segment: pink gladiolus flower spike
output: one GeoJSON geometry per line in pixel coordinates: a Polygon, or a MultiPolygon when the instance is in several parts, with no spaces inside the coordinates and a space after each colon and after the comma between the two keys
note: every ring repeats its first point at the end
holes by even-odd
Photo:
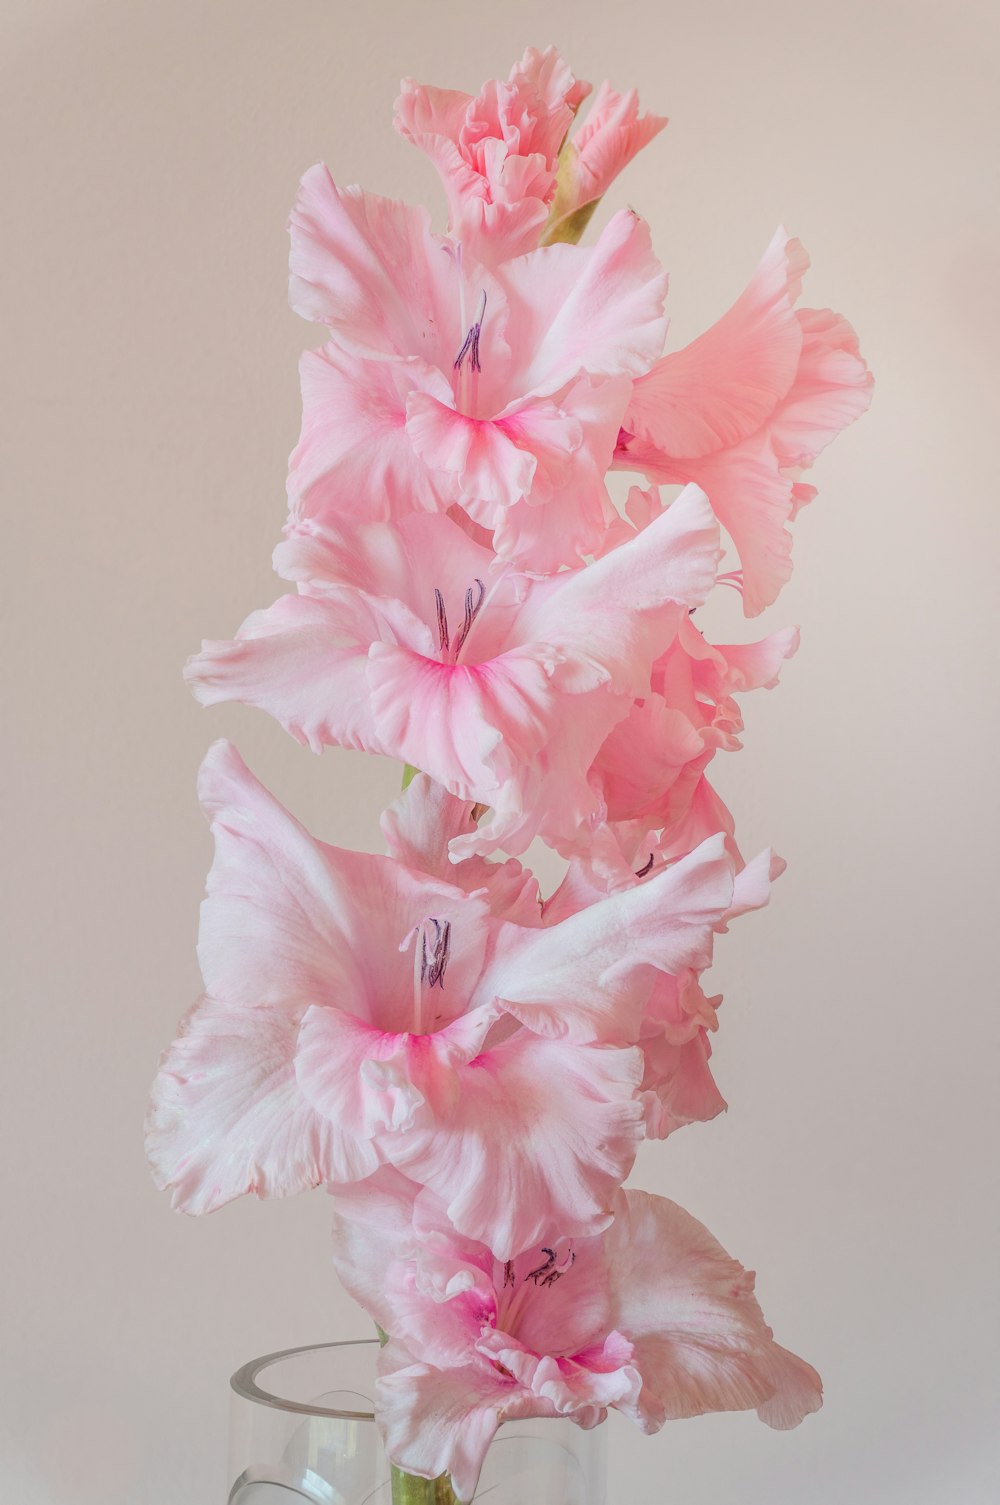
{"type": "Polygon", "coordinates": [[[754,1277],[731,1259],[706,1229],[675,1203],[637,1191],[615,1192],[611,1227],[593,1238],[569,1238],[557,1227],[511,1259],[497,1259],[488,1248],[455,1234],[438,1199],[385,1172],[335,1198],[334,1256],[342,1281],[391,1337],[380,1356],[375,1410],[389,1456],[401,1469],[428,1479],[448,1472],[460,1501],[472,1499],[487,1449],[501,1421],[525,1417],[567,1417],[586,1429],[605,1420],[609,1407],[619,1410],[646,1432],[657,1432],[664,1422],[714,1411],[754,1409],[770,1427],[792,1428],[822,1404],[821,1380],[811,1366],[775,1343],[753,1293],[754,1277]]]}
{"type": "MultiPolygon", "coordinates": [[[[642,1130],[640,1030],[643,1007],[658,975],[710,964],[714,933],[732,904],[734,876],[721,836],[629,892],[608,896],[557,925],[525,927],[493,915],[487,894],[447,884],[386,857],[342,851],[314,840],[250,774],[231,745],[218,743],[204,763],[199,788],[217,840],[198,946],[206,992],[164,1058],[153,1091],[147,1144],[156,1177],[184,1211],[205,1212],[247,1191],[277,1197],[325,1182],[353,1182],[389,1162],[442,1196],[454,1227],[506,1258],[536,1241],[553,1222],[577,1236],[605,1226],[612,1194],[629,1171],[642,1130]]],[[[407,792],[413,803],[427,799],[426,782],[407,792]]]]}
{"type": "Polygon", "coordinates": [[[822,1403],[816,1371],[773,1341],[747,1272],[679,1205],[624,1187],[642,1143],[724,1111],[711,1057],[722,998],[707,986],[716,938],[736,917],[765,905],[784,864],[770,849],[745,862],[731,813],[708,779],[715,753],[741,747],[743,692],[772,687],[799,640],[793,629],[737,645],[708,642],[700,609],[717,583],[737,587],[748,617],[772,603],[791,571],[791,521],[816,492],[802,477],[833,437],[869,406],[872,382],[851,327],[831,310],[798,307],[807,255],[779,228],[747,288],[717,323],[683,349],[665,355],[667,282],[645,223],[630,209],[611,215],[588,248],[578,240],[613,179],[667,124],[603,82],[582,125],[574,119],[589,90],[554,48],[533,49],[475,95],[402,80],[395,128],[434,162],[448,199],[447,234],[434,233],[427,210],[337,184],[322,163],[304,173],[290,218],[290,304],[327,342],[301,356],[302,428],[288,467],[288,520],[273,561],[286,593],[189,659],[184,674],[201,704],[234,701],[262,709],[313,752],[334,745],[407,763],[406,788],[381,817],[386,856],[317,841],[250,772],[231,743],[215,742],[201,766],[198,792],[215,840],[197,944],[204,989],[158,1064],[145,1138],[154,1178],[180,1211],[200,1215],[244,1194],[278,1198],[324,1185],[333,1197],[335,1266],[383,1332],[374,1408],[389,1460],[406,1475],[450,1479],[458,1502],[471,1502],[496,1429],[516,1418],[563,1417],[590,1429],[615,1409],[650,1433],[672,1418],[750,1409],[773,1428],[793,1427],[822,1403]],[[563,879],[547,899],[521,857],[537,839],[566,860],[563,879]],[[614,468],[643,474],[620,512],[607,484],[614,468]],[[720,566],[727,540],[739,567],[720,566]]]}

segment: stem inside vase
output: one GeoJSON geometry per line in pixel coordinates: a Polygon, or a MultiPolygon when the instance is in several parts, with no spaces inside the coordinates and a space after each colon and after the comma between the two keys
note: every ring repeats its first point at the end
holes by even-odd
{"type": "Polygon", "coordinates": [[[434,1480],[429,1480],[405,1473],[393,1465],[391,1471],[392,1505],[459,1505],[446,1474],[434,1480]]]}

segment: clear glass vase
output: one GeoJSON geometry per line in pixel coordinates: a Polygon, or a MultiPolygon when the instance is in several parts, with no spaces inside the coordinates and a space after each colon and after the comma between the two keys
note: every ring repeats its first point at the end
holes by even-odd
{"type": "MultiPolygon", "coordinates": [[[[315,1505],[394,1505],[414,1499],[437,1505],[433,1488],[394,1479],[374,1421],[373,1402],[377,1340],[316,1345],[279,1352],[248,1362],[232,1378],[229,1505],[295,1505],[303,1500],[315,1505]]],[[[489,1451],[475,1499],[495,1505],[605,1505],[606,1456],[603,1426],[587,1432],[564,1420],[528,1420],[503,1424],[489,1451]]],[[[443,1487],[438,1499],[450,1497],[443,1487]]]]}

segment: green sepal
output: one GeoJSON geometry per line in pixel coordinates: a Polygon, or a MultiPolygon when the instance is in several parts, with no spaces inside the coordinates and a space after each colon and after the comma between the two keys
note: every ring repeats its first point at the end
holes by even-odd
{"type": "Polygon", "coordinates": [[[600,201],[600,196],[571,210],[567,207],[574,202],[577,150],[571,141],[565,141],[559,155],[557,171],[556,190],[551,206],[548,220],[541,237],[541,246],[557,243],[577,244],[585,231],[600,201]]]}
{"type": "Polygon", "coordinates": [[[581,206],[574,211],[557,219],[550,219],[541,239],[541,245],[560,243],[578,244],[600,202],[600,198],[596,198],[581,206]]]}

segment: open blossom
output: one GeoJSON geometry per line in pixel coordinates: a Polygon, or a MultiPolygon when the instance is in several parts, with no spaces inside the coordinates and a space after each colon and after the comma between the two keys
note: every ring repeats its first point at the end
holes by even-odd
{"type": "MultiPolygon", "coordinates": [[[[611,730],[591,767],[590,780],[600,791],[610,822],[639,822],[672,836],[690,815],[708,766],[718,750],[740,750],[743,719],[736,696],[758,688],[774,688],[783,662],[798,650],[798,629],[779,629],[755,643],[720,645],[710,644],[691,618],[687,618],[651,673],[650,693],[634,704],[628,715],[611,730]]],[[[711,831],[729,828],[716,822],[711,831]]],[[[709,819],[719,821],[714,811],[709,819]]]]}
{"type": "Polygon", "coordinates": [[[431,232],[426,211],[335,185],[325,166],[306,173],[291,220],[291,300],[299,314],[329,325],[331,344],[302,358],[303,429],[290,463],[289,488],[292,522],[396,518],[412,511],[461,507],[477,525],[493,533],[497,551],[545,572],[598,550],[612,514],[605,483],[634,379],[650,368],[664,347],[666,279],[651,250],[648,228],[630,211],[614,216],[594,247],[549,246],[487,270],[460,246],[431,232]]]}
{"type": "MultiPolygon", "coordinates": [[[[548,901],[542,901],[534,876],[515,859],[497,863],[474,855],[454,863],[450,858],[450,843],[476,830],[475,809],[418,773],[412,787],[384,812],[381,824],[390,854],[407,865],[485,896],[493,914],[529,926],[558,924],[612,893],[639,885],[683,854],[669,852],[659,832],[637,835],[643,824],[635,821],[631,846],[624,825],[606,828],[596,848],[570,862],[565,878],[548,901]]],[[[721,995],[706,996],[698,969],[688,967],[674,974],[659,973],[646,997],[637,1042],[644,1058],[640,1094],[644,1109],[646,1138],[662,1138],[690,1123],[710,1121],[727,1107],[710,1069],[710,1033],[717,1030],[721,995]]],[[[737,853],[732,903],[715,928],[723,932],[734,918],[767,905],[772,884],[784,870],[784,861],[768,848],[745,865],[737,853]]]]}
{"type": "Polygon", "coordinates": [[[570,1238],[558,1227],[508,1260],[497,1259],[487,1247],[455,1234],[438,1199],[384,1172],[335,1199],[334,1257],[343,1282],[391,1337],[381,1354],[375,1407],[390,1459],[411,1473],[432,1478],[448,1472],[460,1501],[471,1500],[490,1441],[502,1421],[532,1416],[565,1417],[586,1428],[603,1422],[610,1407],[620,1411],[648,1433],[670,1420],[716,1411],[753,1409],[771,1427],[791,1428],[821,1405],[821,1384],[812,1367],[775,1343],[753,1293],[754,1280],[693,1217],[671,1201],[634,1191],[615,1193],[612,1225],[594,1238],[570,1238]]]}
{"type": "Polygon", "coordinates": [[[590,84],[577,80],[553,46],[542,51],[530,47],[505,81],[489,80],[476,97],[403,79],[395,110],[396,129],[430,156],[441,176],[448,199],[451,234],[480,259],[490,264],[536,247],[556,185],[556,161],[580,102],[590,91],[590,84]]]}
{"type": "MultiPolygon", "coordinates": [[[[670,975],[660,974],[654,982],[644,1006],[638,1042],[643,1055],[642,1097],[647,1138],[662,1139],[686,1124],[710,1121],[727,1107],[708,1064],[712,1053],[709,1035],[718,1029],[721,995],[707,996],[702,984],[703,969],[692,967],[670,975]]],[[[571,862],[563,882],[543,907],[542,924],[558,924],[610,893],[626,890],[646,881],[678,857],[655,831],[636,838],[642,824],[636,821],[631,846],[623,826],[605,828],[597,850],[571,862]]],[[[746,864],[737,855],[732,904],[715,927],[724,932],[733,919],[768,905],[772,885],[785,869],[784,860],[767,848],[746,864]]]]}
{"type": "Polygon", "coordinates": [[[870,406],[872,381],[849,323],[831,310],[795,309],[808,259],[800,243],[779,228],[749,286],[721,319],[684,349],[664,356],[650,371],[635,382],[616,455],[619,467],[641,470],[655,482],[700,484],[733,542],[741,561],[744,608],[752,616],[772,602],[791,572],[791,537],[787,525],[816,491],[798,477],[837,434],[870,406]]]}
{"type": "Polygon", "coordinates": [[[577,239],[612,182],[638,152],[648,144],[667,124],[666,118],[648,112],[640,117],[637,91],[633,88],[622,95],[605,82],[598,88],[583,123],[564,147],[560,158],[556,190],[545,235],[545,240],[577,239]]]}
{"type": "Polygon", "coordinates": [[[394,524],[294,529],[275,554],[278,571],[297,581],[299,591],[250,616],[232,642],[206,642],[185,673],[202,703],[236,700],[260,706],[311,748],[334,744],[385,754],[422,769],[454,795],[492,807],[487,821],[453,843],[453,856],[504,848],[517,855],[538,835],[565,852],[576,850],[605,811],[588,771],[613,726],[651,689],[650,672],[713,583],[719,552],[717,526],[703,495],[690,487],[641,531],[591,565],[541,578],[526,575],[492,555],[445,515],[410,514],[394,524]]]}
{"type": "MultiPolygon", "coordinates": [[[[204,763],[199,788],[217,841],[198,945],[206,996],[188,1015],[155,1083],[147,1146],[159,1183],[174,1187],[176,1206],[204,1212],[248,1191],[277,1197],[323,1182],[352,1182],[389,1162],[442,1196],[454,1227],[506,1257],[536,1240],[553,1220],[573,1234],[592,1233],[607,1223],[609,1199],[630,1168],[642,1130],[640,1029],[644,1006],[658,975],[709,965],[715,931],[733,903],[733,871],[720,837],[634,890],[605,897],[556,925],[527,927],[495,917],[483,891],[468,892],[386,857],[343,851],[314,840],[252,776],[231,746],[219,742],[204,763]]],[[[428,797],[425,784],[407,793],[415,803],[428,797]]]]}

